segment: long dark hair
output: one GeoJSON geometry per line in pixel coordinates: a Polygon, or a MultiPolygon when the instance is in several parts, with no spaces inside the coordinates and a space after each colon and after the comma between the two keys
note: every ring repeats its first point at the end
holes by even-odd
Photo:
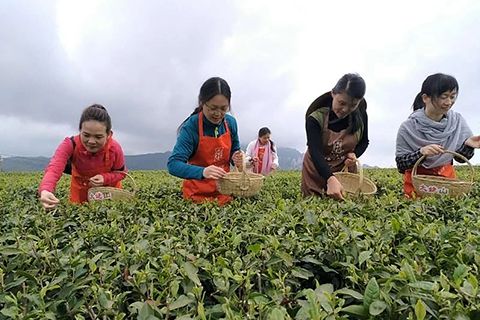
{"type": "Polygon", "coordinates": [[[227,82],[223,78],[217,77],[212,77],[205,81],[201,87],[198,98],[198,105],[190,115],[190,116],[185,119],[177,129],[177,134],[179,134],[182,127],[185,122],[192,116],[202,111],[203,105],[205,103],[214,97],[215,95],[220,94],[226,97],[230,105],[231,99],[231,91],[229,86],[227,82]]]}
{"type": "Polygon", "coordinates": [[[106,127],[106,133],[109,134],[112,127],[112,123],[111,118],[106,109],[103,105],[98,104],[94,104],[85,108],[82,113],[79,123],[79,130],[83,129],[82,128],[82,124],[87,121],[97,121],[103,123],[106,127]]]}
{"type": "MultiPolygon", "coordinates": [[[[267,134],[271,134],[271,132],[269,128],[267,127],[261,127],[258,133],[258,138],[259,138],[267,134]]],[[[275,152],[274,146],[275,146],[274,142],[271,140],[270,139],[271,151],[274,152],[275,152]]]]}
{"type": "Polygon", "coordinates": [[[450,91],[456,90],[458,95],[459,87],[457,80],[452,76],[440,73],[436,73],[431,75],[426,78],[422,84],[421,92],[417,94],[414,101],[412,106],[414,111],[425,107],[426,106],[421,95],[425,94],[434,100],[435,100],[441,95],[445,92],[450,91]]]}
{"type": "MultiPolygon", "coordinates": [[[[366,103],[364,97],[366,90],[366,85],[364,80],[358,73],[349,73],[342,76],[332,90],[332,94],[338,94],[345,93],[353,99],[361,100],[357,109],[350,114],[349,121],[349,133],[355,133],[360,128],[362,120],[361,119],[361,108],[366,109],[366,103]]],[[[306,118],[317,109],[328,106],[330,109],[332,106],[332,98],[325,95],[324,99],[316,99],[309,107],[306,113],[306,118]]]]}

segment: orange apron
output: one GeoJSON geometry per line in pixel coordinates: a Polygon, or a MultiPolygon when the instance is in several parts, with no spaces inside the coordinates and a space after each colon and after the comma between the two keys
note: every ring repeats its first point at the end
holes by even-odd
{"type": "MultiPolygon", "coordinates": [[[[111,138],[107,140],[105,157],[103,166],[95,168],[96,169],[85,171],[78,171],[75,165],[75,160],[78,156],[78,147],[74,149],[72,161],[72,174],[70,190],[70,201],[74,203],[83,203],[88,201],[88,191],[91,187],[89,184],[89,179],[94,176],[101,173],[106,173],[111,172],[110,156],[110,152],[111,138]]],[[[81,145],[81,141],[78,135],[74,138],[77,146],[81,145]]],[[[122,186],[121,180],[112,187],[121,188],[122,186]]]]}
{"type": "Polygon", "coordinates": [[[260,174],[262,170],[263,164],[263,159],[266,148],[266,145],[264,148],[260,148],[258,149],[258,153],[257,157],[258,159],[258,163],[256,167],[255,169],[254,167],[254,173],[260,174]]]}
{"type": "MultiPolygon", "coordinates": [[[[452,164],[450,163],[448,164],[428,169],[422,166],[418,166],[417,170],[417,174],[426,175],[430,175],[441,176],[451,178],[456,178],[455,170],[452,164]]],[[[420,196],[416,193],[412,182],[412,178],[411,174],[413,169],[407,169],[404,174],[404,188],[405,196],[409,199],[413,197],[414,193],[416,197],[420,196]]]]}
{"type": "MultiPolygon", "coordinates": [[[[195,154],[188,162],[189,164],[203,167],[207,167],[213,165],[223,168],[226,172],[230,172],[230,164],[229,159],[232,145],[230,132],[225,118],[224,123],[226,132],[218,138],[205,136],[203,130],[203,112],[200,112],[198,117],[199,129],[199,143],[195,154]]],[[[233,199],[230,196],[222,195],[218,190],[215,179],[203,179],[199,180],[193,179],[185,179],[183,182],[183,195],[185,199],[192,199],[196,203],[218,199],[220,205],[226,204],[233,199]]]]}

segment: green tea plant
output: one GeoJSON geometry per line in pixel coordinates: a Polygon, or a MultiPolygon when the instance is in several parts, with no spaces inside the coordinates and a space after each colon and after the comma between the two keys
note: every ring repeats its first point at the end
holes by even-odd
{"type": "MultiPolygon", "coordinates": [[[[403,198],[402,176],[393,169],[368,169],[364,174],[378,185],[378,193],[374,197],[349,196],[342,203],[326,198],[303,199],[300,192],[301,173],[297,171],[282,171],[266,178],[264,187],[257,197],[236,200],[226,206],[218,206],[214,203],[194,204],[182,198],[181,181],[164,171],[132,171],[138,186],[136,200],[129,202],[102,202],[78,205],[68,203],[68,177],[62,178],[55,193],[63,200],[56,210],[46,211],[39,205],[37,191],[41,173],[0,173],[0,319],[253,319],[459,319],[480,319],[479,273],[480,259],[480,198],[479,187],[475,185],[470,195],[460,199],[443,197],[409,200],[403,198]]],[[[468,172],[460,166],[459,177],[466,179],[468,172]]]]}

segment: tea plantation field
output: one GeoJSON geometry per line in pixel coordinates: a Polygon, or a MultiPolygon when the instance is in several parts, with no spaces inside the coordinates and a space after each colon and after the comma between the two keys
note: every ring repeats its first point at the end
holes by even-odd
{"type": "MultiPolygon", "coordinates": [[[[164,171],[132,172],[140,189],[134,202],[103,202],[81,206],[69,204],[67,200],[69,177],[62,178],[56,193],[63,201],[56,210],[45,212],[39,204],[37,194],[41,173],[0,173],[0,319],[252,319],[480,319],[479,271],[480,263],[480,187],[475,185],[470,196],[461,199],[435,198],[408,201],[403,198],[401,175],[393,169],[369,169],[365,174],[377,184],[379,191],[374,197],[351,197],[342,202],[319,198],[303,200],[300,193],[300,171],[284,171],[267,178],[259,197],[235,200],[229,206],[219,207],[211,203],[195,205],[181,198],[181,180],[170,176],[164,171]]],[[[464,177],[469,173],[461,167],[459,176],[464,177]]],[[[476,179],[480,178],[480,169],[476,168],[476,179]]]]}

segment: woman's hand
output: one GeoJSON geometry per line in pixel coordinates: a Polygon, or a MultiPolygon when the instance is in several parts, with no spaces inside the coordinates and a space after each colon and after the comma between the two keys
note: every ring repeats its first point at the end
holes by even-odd
{"type": "Polygon", "coordinates": [[[466,145],[473,148],[480,148],[480,135],[478,136],[473,136],[469,138],[465,141],[465,145],[466,145]]]}
{"type": "Polygon", "coordinates": [[[101,173],[90,178],[89,181],[90,186],[95,187],[100,187],[104,185],[104,179],[101,173]]]}
{"type": "Polygon", "coordinates": [[[347,157],[344,163],[346,165],[344,166],[350,167],[356,165],[357,159],[355,153],[351,152],[347,154],[347,157]]]}
{"type": "Polygon", "coordinates": [[[439,154],[444,153],[444,147],[440,145],[436,144],[431,144],[420,148],[420,150],[421,154],[425,156],[433,156],[439,154]]]}
{"type": "Polygon", "coordinates": [[[256,164],[254,163],[258,162],[258,157],[251,157],[247,162],[246,166],[247,168],[251,168],[256,164]]]}
{"type": "Polygon", "coordinates": [[[46,190],[42,190],[40,195],[40,199],[42,206],[46,209],[52,209],[60,202],[54,195],[54,194],[46,190]]]}
{"type": "Polygon", "coordinates": [[[233,154],[232,159],[233,161],[235,166],[240,170],[238,171],[242,171],[243,165],[242,161],[243,161],[242,153],[241,151],[237,151],[233,154]]]}
{"type": "Polygon", "coordinates": [[[219,179],[225,177],[226,173],[226,172],[223,168],[215,166],[216,165],[211,165],[203,169],[203,177],[207,179],[219,179]]]}
{"type": "Polygon", "coordinates": [[[343,186],[340,183],[337,178],[333,175],[327,180],[327,195],[337,200],[344,200],[343,194],[344,190],[343,186]]]}

